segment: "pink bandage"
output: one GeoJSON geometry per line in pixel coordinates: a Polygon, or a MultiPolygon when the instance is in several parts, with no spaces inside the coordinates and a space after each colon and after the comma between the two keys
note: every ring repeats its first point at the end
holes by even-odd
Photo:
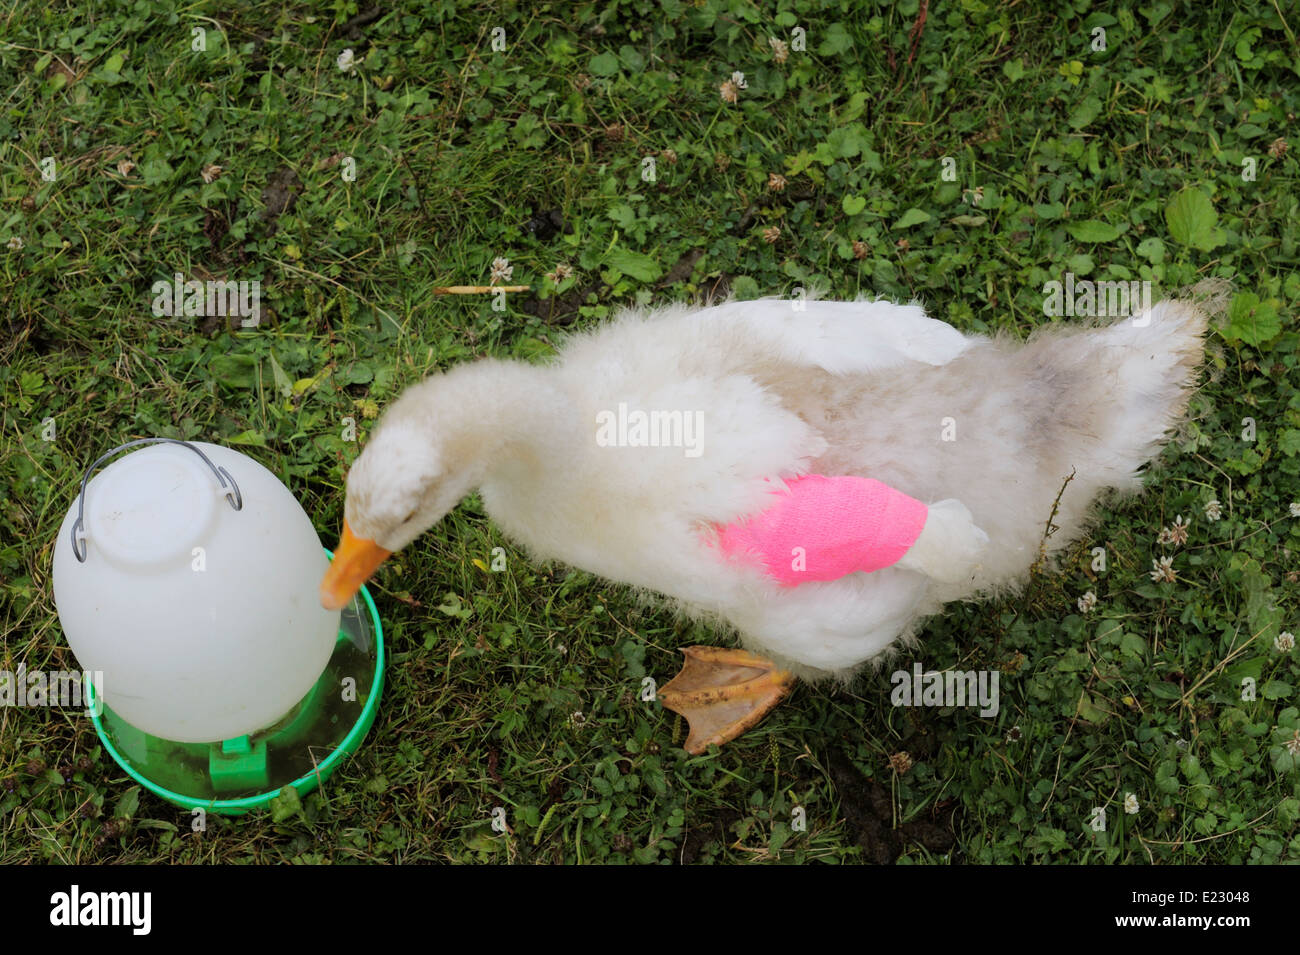
{"type": "Polygon", "coordinates": [[[778,502],[747,521],[719,528],[719,542],[725,554],[763,564],[770,575],[787,587],[810,581],[830,581],[854,572],[871,572],[896,563],[914,543],[927,522],[928,506],[876,480],[852,476],[807,475],[786,482],[788,488],[776,491],[778,502]]]}

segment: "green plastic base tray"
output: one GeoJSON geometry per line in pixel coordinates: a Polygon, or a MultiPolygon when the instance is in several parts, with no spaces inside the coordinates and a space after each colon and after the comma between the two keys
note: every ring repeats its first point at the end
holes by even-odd
{"type": "Polygon", "coordinates": [[[92,719],[104,747],[128,775],[159,797],[185,809],[199,808],[225,815],[238,815],[268,805],[285,787],[268,788],[274,779],[290,779],[286,784],[304,796],[326,780],[345,757],[355,752],[373,724],[383,689],[385,656],[381,621],[369,592],[364,586],[354,604],[344,610],[336,651],[315,686],[282,720],[258,733],[214,743],[183,743],[151,736],[125,722],[107,706],[95,707],[92,685],[88,690],[92,719]],[[357,674],[356,702],[338,704],[336,690],[342,677],[357,674]],[[353,631],[365,629],[366,616],[373,630],[373,650],[353,631]],[[362,712],[353,719],[352,713],[359,704],[362,712]],[[374,677],[366,681],[372,661],[374,677]],[[354,720],[348,729],[340,720],[354,720]]]}

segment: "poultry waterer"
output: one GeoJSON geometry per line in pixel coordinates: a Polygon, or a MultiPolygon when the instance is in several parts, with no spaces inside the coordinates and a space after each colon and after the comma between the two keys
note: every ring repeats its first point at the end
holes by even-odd
{"type": "Polygon", "coordinates": [[[181,806],[235,814],[266,804],[286,785],[304,793],[318,785],[358,746],[374,720],[382,688],[384,656],[382,629],[372,600],[365,589],[341,612],[323,610],[317,599],[318,583],[332,556],[323,549],[309,518],[285,485],[252,458],[218,445],[143,438],[120,446],[91,464],[57,537],[53,565],[55,602],[66,637],[83,670],[95,675],[88,693],[92,718],[105,747],[129,775],[159,796],[181,806]],[[121,450],[147,444],[122,457],[91,479],[94,469],[121,450]]]}

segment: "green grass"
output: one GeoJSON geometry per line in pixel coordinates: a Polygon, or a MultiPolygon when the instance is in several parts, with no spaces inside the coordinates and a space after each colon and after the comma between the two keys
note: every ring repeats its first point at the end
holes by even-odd
{"type": "Polygon", "coordinates": [[[1064,278],[1147,279],[1166,292],[1210,276],[1229,279],[1239,294],[1210,340],[1205,384],[1140,499],[1115,505],[1052,574],[1003,603],[953,607],[897,665],[1001,669],[1001,713],[892,708],[887,675],[865,674],[849,689],[803,686],[755,731],[713,755],[686,757],[677,718],[639,697],[643,677],[665,682],[678,668],[676,647],[718,636],[638,604],[626,590],[564,567],[532,565],[490,524],[474,498],[382,571],[373,586],[393,651],[386,701],[366,746],[324,788],[295,806],[190,831],[190,816],[133,790],[78,712],[0,707],[0,861],[366,862],[371,861],[790,861],[1226,863],[1300,861],[1300,770],[1283,743],[1296,731],[1300,652],[1274,649],[1279,631],[1299,631],[1300,392],[1297,388],[1297,153],[1300,17],[1279,3],[1073,5],[932,5],[918,33],[918,2],[821,4],[788,0],[772,15],[747,2],[551,4],[503,11],[401,2],[349,32],[356,4],[232,3],[105,5],[91,18],[76,4],[18,2],[2,15],[0,121],[0,669],[73,669],[50,596],[53,541],[83,468],[105,450],[140,435],[209,440],[240,446],[285,479],[330,545],[341,522],[343,476],[380,408],[430,370],[486,354],[544,357],[564,335],[630,303],[662,303],[729,288],[742,298],[821,285],[833,295],[917,299],[964,331],[1024,334],[1047,321],[1043,283],[1064,278]],[[262,325],[233,332],[214,320],[154,318],[149,287],[175,273],[262,281],[262,325]],[[436,297],[433,286],[484,283],[498,255],[542,301],[436,297]],[[282,168],[296,173],[298,198],[272,228],[263,189],[282,168]],[[521,228],[531,214],[559,207],[573,231],[543,241],[521,228]],[[768,41],[798,27],[808,42],[778,65],[768,41]],[[871,815],[898,839],[863,834],[861,794],[872,793],[871,815]],[[1182,547],[1156,543],[1177,514],[1192,520],[1182,547]],[[1153,583],[1152,558],[1169,554],[1179,579],[1153,583]],[[749,85],[728,105],[718,86],[739,69],[749,85]],[[364,61],[350,74],[334,64],[346,46],[364,61]],[[544,276],[563,261],[576,271],[558,287],[544,276]],[[483,571],[495,547],[505,548],[506,572],[483,571]],[[1106,832],[1089,828],[1095,806],[1106,808],[1106,832]],[[1099,603],[1085,615],[1075,601],[1091,589],[1099,603]],[[357,420],[362,441],[345,440],[346,418],[357,420]],[[512,831],[491,829],[499,806],[512,831]]]}

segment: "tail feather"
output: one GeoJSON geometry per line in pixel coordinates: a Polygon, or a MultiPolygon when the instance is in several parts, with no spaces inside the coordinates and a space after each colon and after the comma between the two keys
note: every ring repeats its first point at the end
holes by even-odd
{"type": "Polygon", "coordinates": [[[1115,388],[1108,398],[1102,425],[1103,449],[1112,468],[1130,473],[1156,455],[1169,432],[1185,414],[1203,357],[1207,317],[1205,311],[1189,300],[1165,300],[1137,316],[1106,328],[1096,337],[1098,367],[1115,368],[1115,388]]]}
{"type": "Polygon", "coordinates": [[[1088,499],[1106,487],[1132,492],[1141,486],[1140,468],[1154,458],[1186,412],[1203,354],[1203,338],[1207,325],[1207,310],[1188,300],[1165,300],[1137,316],[1103,328],[1050,328],[1016,358],[1028,366],[1024,405],[1033,409],[1027,439],[1044,469],[1063,475],[1076,471],[1079,497],[1088,499]]]}

